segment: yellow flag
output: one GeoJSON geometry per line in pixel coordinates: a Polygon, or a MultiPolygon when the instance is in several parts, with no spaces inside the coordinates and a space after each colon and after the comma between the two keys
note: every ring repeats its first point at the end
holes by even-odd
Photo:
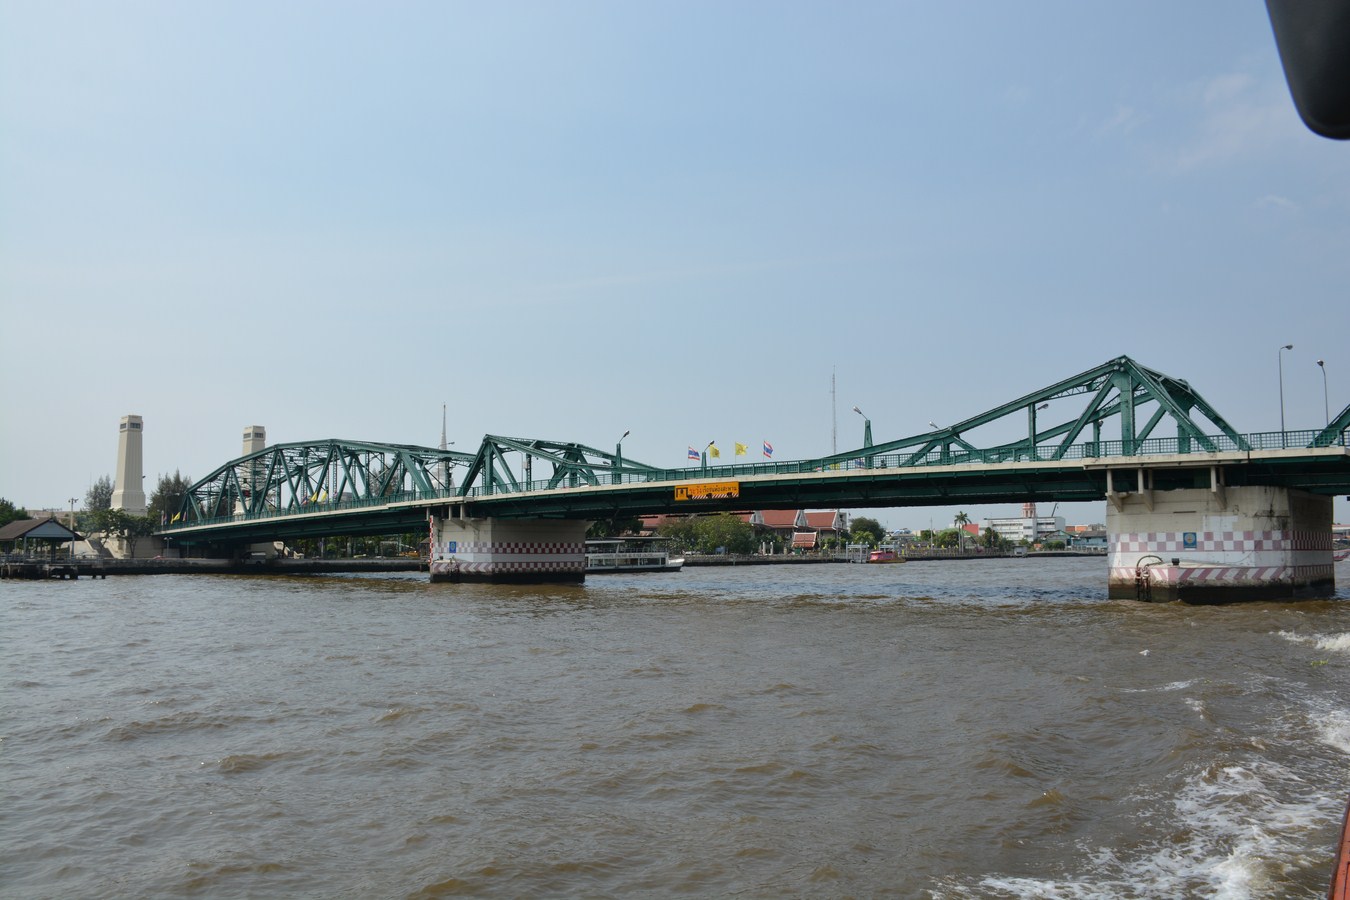
{"type": "Polygon", "coordinates": [[[710,444],[709,449],[711,458],[720,458],[720,450],[714,444],[710,444]]]}
{"type": "Polygon", "coordinates": [[[748,446],[739,442],[735,442],[735,456],[746,455],[748,450],[748,446]]]}
{"type": "Polygon", "coordinates": [[[322,492],[318,499],[321,502],[328,500],[328,495],[326,489],[322,491],[322,492]]]}

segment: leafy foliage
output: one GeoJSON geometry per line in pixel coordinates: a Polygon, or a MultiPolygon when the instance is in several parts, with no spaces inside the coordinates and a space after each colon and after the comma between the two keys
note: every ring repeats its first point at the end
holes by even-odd
{"type": "Polygon", "coordinates": [[[0,527],[14,521],[21,520],[29,518],[27,511],[21,507],[15,507],[11,502],[4,498],[0,498],[0,527]]]}
{"type": "Polygon", "coordinates": [[[641,531],[642,525],[640,518],[630,516],[611,519],[604,519],[593,522],[589,528],[586,535],[587,539],[600,539],[613,537],[626,534],[636,534],[641,531]]]}
{"type": "Polygon", "coordinates": [[[169,521],[179,511],[183,497],[192,485],[192,479],[182,476],[176,469],[173,476],[161,475],[157,485],[150,498],[147,511],[148,518],[156,524],[169,521]]]}
{"type": "Polygon", "coordinates": [[[106,508],[91,512],[84,518],[93,530],[103,532],[114,537],[133,538],[151,535],[158,522],[147,516],[134,516],[121,509],[106,508]]]}
{"type": "Polygon", "coordinates": [[[885,535],[885,530],[878,520],[866,517],[855,517],[852,521],[850,532],[852,540],[857,543],[866,543],[873,545],[878,544],[885,535]]]}
{"type": "Polygon", "coordinates": [[[114,486],[110,476],[105,474],[93,483],[86,492],[84,506],[86,511],[104,510],[110,508],[111,500],[114,490],[114,486]]]}
{"type": "Polygon", "coordinates": [[[679,548],[689,552],[705,554],[717,553],[720,549],[727,554],[750,554],[757,546],[754,529],[750,524],[729,513],[720,513],[715,515],[694,517],[667,522],[658,530],[661,536],[669,538],[679,548]]]}

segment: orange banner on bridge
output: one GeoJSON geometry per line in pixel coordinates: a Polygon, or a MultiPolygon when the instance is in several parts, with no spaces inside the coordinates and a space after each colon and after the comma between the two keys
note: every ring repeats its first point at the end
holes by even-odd
{"type": "Polygon", "coordinates": [[[739,496],[739,482],[733,481],[680,485],[674,487],[674,497],[675,501],[734,498],[739,496]]]}

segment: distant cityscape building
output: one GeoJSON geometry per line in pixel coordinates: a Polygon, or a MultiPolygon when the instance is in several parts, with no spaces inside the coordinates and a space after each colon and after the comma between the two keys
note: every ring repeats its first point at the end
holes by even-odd
{"type": "Polygon", "coordinates": [[[1065,527],[1065,519],[1061,516],[1024,516],[1017,517],[995,518],[986,518],[987,527],[992,529],[1002,538],[1015,542],[1025,541],[1032,544],[1040,542],[1052,534],[1063,531],[1065,527]]]}
{"type": "Polygon", "coordinates": [[[142,516],[148,512],[143,482],[143,461],[142,453],[143,421],[140,415],[126,415],[121,418],[119,429],[118,456],[114,489],[110,502],[111,508],[122,510],[131,515],[142,516]]]}

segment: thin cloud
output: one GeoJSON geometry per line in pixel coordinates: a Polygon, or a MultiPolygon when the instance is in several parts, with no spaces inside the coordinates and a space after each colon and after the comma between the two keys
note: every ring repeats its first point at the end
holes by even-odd
{"type": "Polygon", "coordinates": [[[1238,72],[1216,76],[1190,88],[1185,105],[1193,109],[1197,124],[1191,138],[1177,148],[1171,164],[1176,171],[1189,171],[1205,166],[1262,154],[1288,139],[1296,126],[1288,97],[1282,86],[1259,82],[1250,76],[1238,72]]]}
{"type": "Polygon", "coordinates": [[[555,283],[544,286],[546,292],[561,292],[698,280],[744,274],[797,269],[814,266],[857,262],[875,258],[878,254],[838,254],[807,258],[790,258],[719,265],[603,275],[566,282],[555,283]]]}
{"type": "Polygon", "coordinates": [[[1258,209],[1262,209],[1282,211],[1294,211],[1298,209],[1298,205],[1292,201],[1285,197],[1276,195],[1267,195],[1257,200],[1255,204],[1258,209]]]}
{"type": "Polygon", "coordinates": [[[1145,121],[1145,117],[1137,110],[1130,106],[1118,105],[1113,115],[1098,126],[1095,133],[1098,138],[1119,134],[1128,134],[1145,121]]]}

